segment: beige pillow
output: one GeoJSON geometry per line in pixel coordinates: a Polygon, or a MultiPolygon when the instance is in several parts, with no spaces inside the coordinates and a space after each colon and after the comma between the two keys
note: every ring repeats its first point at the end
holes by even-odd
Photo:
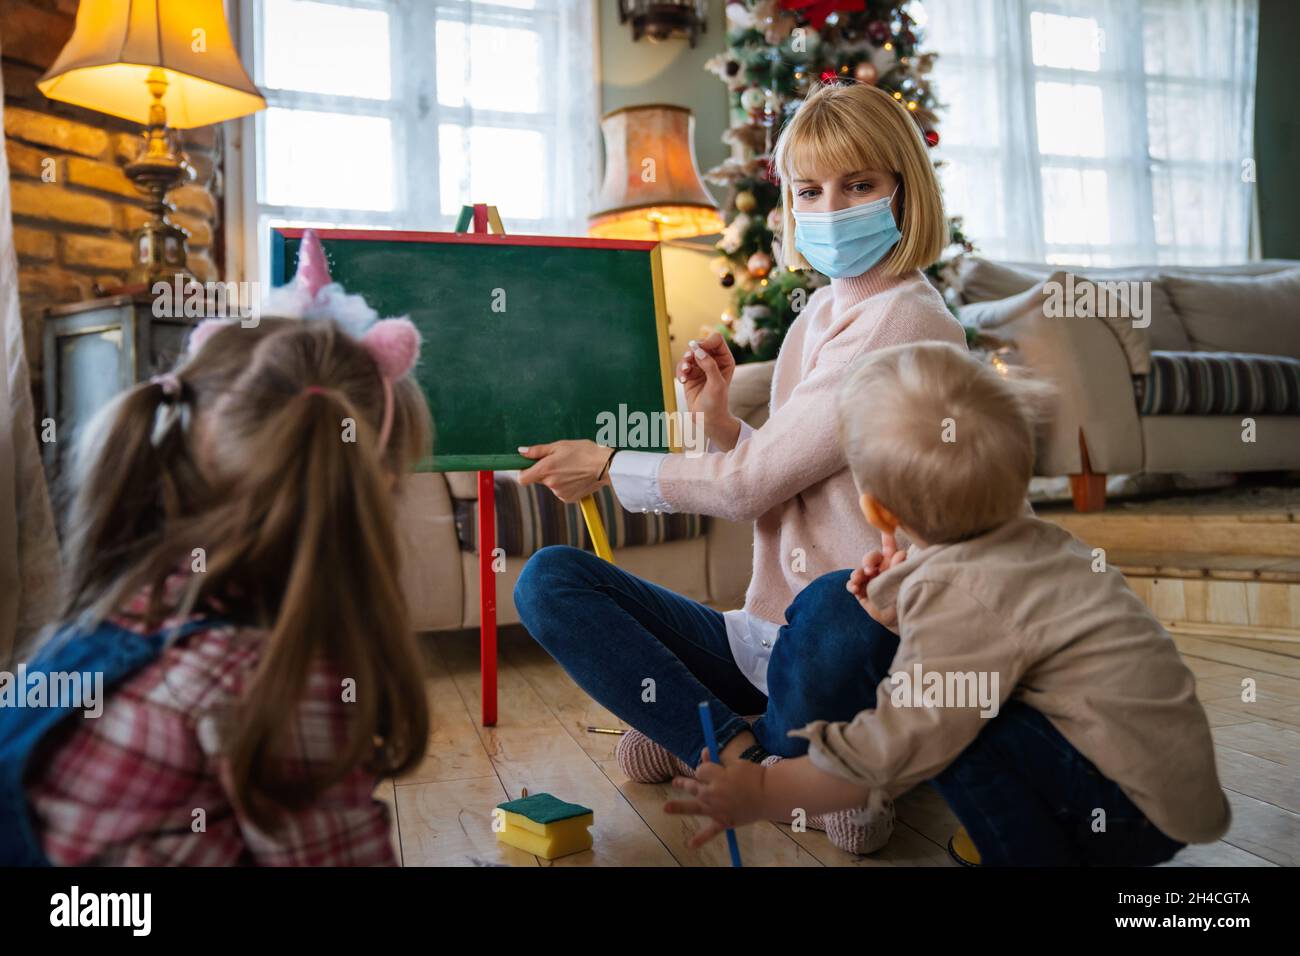
{"type": "MultiPolygon", "coordinates": [[[[1142,332],[1147,340],[1145,350],[1190,351],[1193,347],[1171,302],[1162,283],[1163,276],[1149,267],[1113,268],[1085,268],[1090,278],[1100,282],[1150,282],[1142,288],[1149,293],[1149,302],[1145,303],[1149,324],[1142,332]]],[[[1053,267],[1044,264],[1039,272],[1029,271],[1036,267],[1029,264],[1005,264],[966,255],[958,263],[958,274],[963,302],[980,303],[1012,296],[1032,288],[1048,278],[1053,267]]],[[[1082,277],[1079,272],[1074,272],[1077,284],[1082,277]]]]}
{"type": "Polygon", "coordinates": [[[1162,278],[1195,350],[1237,352],[1290,356],[1300,360],[1300,268],[1263,276],[1198,278],[1168,275],[1162,278]]]}
{"type": "Polygon", "coordinates": [[[961,307],[959,317],[964,324],[971,325],[996,337],[1002,337],[1001,327],[1026,314],[1041,314],[1046,321],[1103,321],[1122,347],[1131,374],[1144,375],[1150,372],[1150,347],[1147,332],[1135,324],[1126,293],[1120,289],[1108,290],[1082,277],[1059,271],[1019,294],[993,302],[975,303],[961,307]]]}
{"type": "Polygon", "coordinates": [[[987,302],[1006,298],[1022,292],[1039,283],[1043,277],[976,256],[966,255],[958,261],[957,272],[962,300],[966,303],[987,302]]]}

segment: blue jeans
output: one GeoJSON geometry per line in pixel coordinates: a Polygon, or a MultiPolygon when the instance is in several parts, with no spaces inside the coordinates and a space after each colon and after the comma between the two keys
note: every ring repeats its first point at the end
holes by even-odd
{"type": "Polygon", "coordinates": [[[768,752],[792,758],[807,753],[807,741],[786,734],[816,719],[846,721],[875,704],[876,687],[886,674],[898,646],[898,637],[871,618],[845,589],[849,571],[834,572],[813,580],[791,603],[768,665],[768,697],[755,688],[735,664],[721,613],[628,573],[590,553],[563,545],[540,549],[527,563],[514,590],[515,605],[527,630],[592,698],[690,765],[697,766],[704,743],[696,705],[708,700],[720,747],[749,728],[768,752]],[[752,728],[742,715],[762,714],[752,728]]]}
{"type": "Polygon", "coordinates": [[[1168,837],[1152,824],[1121,790],[1070,744],[1044,715],[1020,701],[1008,701],[961,755],[930,782],[968,831],[985,865],[1073,866],[1147,866],[1166,861],[1185,845],[1168,837]]]}

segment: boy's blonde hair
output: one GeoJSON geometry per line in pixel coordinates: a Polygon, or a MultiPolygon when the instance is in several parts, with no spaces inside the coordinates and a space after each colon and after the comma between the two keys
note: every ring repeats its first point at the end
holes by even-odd
{"type": "Polygon", "coordinates": [[[1038,381],[1005,376],[953,344],[930,342],[890,347],[873,353],[850,372],[838,393],[838,423],[841,442],[859,492],[869,492],[928,544],[950,543],[978,535],[1012,519],[1022,511],[1033,470],[1035,425],[1052,390],[1038,381]]]}
{"type": "Polygon", "coordinates": [[[795,247],[793,184],[797,178],[820,178],[865,169],[891,172],[899,178],[899,229],[903,235],[884,261],[885,271],[897,276],[935,263],[950,240],[938,183],[924,138],[908,110],[887,93],[872,85],[831,83],[820,87],[804,101],[781,133],[774,154],[775,165],[782,182],[782,254],[786,267],[805,270],[811,267],[795,247]]]}

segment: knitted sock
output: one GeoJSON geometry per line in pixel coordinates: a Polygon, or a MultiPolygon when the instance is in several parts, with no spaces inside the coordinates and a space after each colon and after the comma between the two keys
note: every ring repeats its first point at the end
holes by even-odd
{"type": "Polygon", "coordinates": [[[620,769],[632,781],[640,783],[667,783],[675,776],[694,777],[693,769],[666,749],[635,729],[631,729],[620,738],[616,751],[616,760],[620,769]]]}
{"type": "MultiPolygon", "coordinates": [[[[807,818],[807,826],[811,829],[824,830],[833,845],[847,852],[860,855],[873,852],[884,846],[892,835],[895,819],[893,802],[873,791],[865,807],[833,812],[807,818]]],[[[769,767],[784,758],[773,754],[761,762],[764,767],[769,767]]],[[[773,821],[789,825],[790,820],[779,820],[773,821]]]]}

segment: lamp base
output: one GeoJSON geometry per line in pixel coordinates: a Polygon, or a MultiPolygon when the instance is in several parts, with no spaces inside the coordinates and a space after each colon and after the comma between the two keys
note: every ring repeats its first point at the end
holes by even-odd
{"type": "Polygon", "coordinates": [[[139,156],[125,166],[124,172],[146,199],[146,208],[151,215],[148,221],[134,233],[134,263],[130,276],[130,282],[152,285],[156,281],[172,281],[176,275],[193,276],[187,265],[187,248],[188,232],[170,221],[168,215],[176,210],[167,200],[167,193],[178,184],[192,180],[194,173],[176,139],[174,131],[168,128],[160,111],[145,129],[139,156]]]}
{"type": "Polygon", "coordinates": [[[151,285],[158,281],[171,282],[177,274],[185,278],[194,278],[187,264],[187,247],[188,233],[182,228],[171,223],[163,217],[152,219],[133,233],[134,259],[130,282],[151,285]]]}

